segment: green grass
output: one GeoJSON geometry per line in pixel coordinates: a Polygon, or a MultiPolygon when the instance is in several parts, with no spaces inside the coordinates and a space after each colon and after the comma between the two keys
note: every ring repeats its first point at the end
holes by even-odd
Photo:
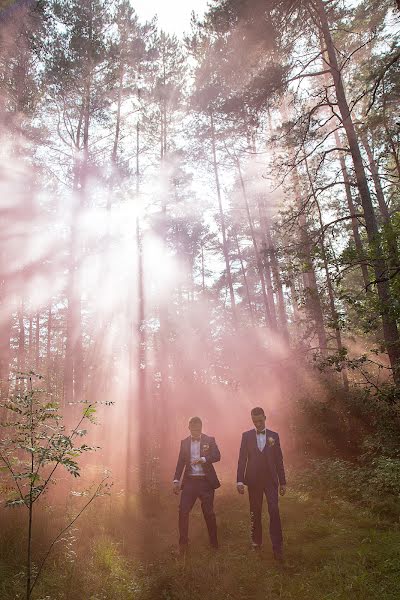
{"type": "MultiPolygon", "coordinates": [[[[161,494],[159,506],[146,506],[146,516],[134,501],[128,519],[121,499],[105,500],[91,511],[80,524],[72,539],[59,545],[48,566],[35,596],[36,600],[222,600],[240,599],[265,600],[270,599],[303,600],[394,600],[400,598],[400,524],[378,519],[374,514],[338,498],[322,499],[299,490],[290,490],[281,503],[281,512],[284,529],[286,562],[284,566],[277,565],[273,559],[269,541],[266,506],[264,517],[264,546],[262,554],[255,554],[250,550],[248,499],[238,496],[233,487],[225,486],[217,492],[216,505],[221,549],[215,554],[209,550],[204,522],[198,504],[193,511],[190,523],[191,550],[185,559],[178,557],[176,541],[177,499],[168,490],[161,494]]],[[[1,534],[0,600],[15,600],[23,597],[22,569],[17,567],[18,555],[14,542],[19,536],[3,530],[1,534]]]]}

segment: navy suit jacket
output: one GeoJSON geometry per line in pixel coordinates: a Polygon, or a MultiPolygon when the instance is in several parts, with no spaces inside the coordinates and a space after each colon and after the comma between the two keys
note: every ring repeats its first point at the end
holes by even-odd
{"type": "MultiPolygon", "coordinates": [[[[214,437],[211,437],[201,433],[200,446],[200,456],[206,459],[203,465],[205,476],[207,480],[214,489],[220,487],[220,483],[216,474],[213,463],[220,461],[220,453],[214,437]]],[[[191,436],[190,436],[181,441],[180,450],[175,473],[174,480],[180,480],[183,472],[183,477],[181,487],[183,488],[190,472],[191,454],[191,436]]]]}
{"type": "Polygon", "coordinates": [[[238,461],[237,482],[242,482],[248,486],[257,486],[262,485],[267,481],[271,481],[276,485],[286,485],[285,472],[283,462],[283,458],[278,434],[276,432],[266,429],[266,444],[263,452],[260,452],[257,444],[256,431],[257,430],[253,429],[242,434],[242,438],[238,461]]]}

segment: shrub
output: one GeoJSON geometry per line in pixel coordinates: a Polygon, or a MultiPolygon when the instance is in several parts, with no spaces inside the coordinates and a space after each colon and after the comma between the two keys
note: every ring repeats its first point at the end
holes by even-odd
{"type": "Polygon", "coordinates": [[[381,516],[393,519],[400,519],[400,508],[398,499],[400,495],[400,459],[384,457],[379,457],[368,464],[357,462],[352,462],[341,459],[317,459],[311,460],[308,468],[303,471],[296,476],[296,485],[305,490],[313,492],[323,498],[342,498],[370,509],[381,516]]]}

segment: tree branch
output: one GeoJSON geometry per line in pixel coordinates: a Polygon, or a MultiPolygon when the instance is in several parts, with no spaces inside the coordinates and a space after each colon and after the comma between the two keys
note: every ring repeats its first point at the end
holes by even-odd
{"type": "Polygon", "coordinates": [[[30,589],[31,594],[39,577],[46,561],[51,551],[55,544],[60,538],[76,521],[80,516],[98,495],[108,477],[105,477],[99,484],[95,492],[88,501],[82,508],[71,522],[63,529],[61,531],[52,542],[48,550],[41,563],[32,585],[30,589]]]}
{"type": "Polygon", "coordinates": [[[368,91],[373,91],[372,98],[370,103],[366,111],[367,116],[374,105],[378,88],[386,73],[400,58],[400,52],[399,50],[384,68],[379,75],[373,87],[368,91]]]}

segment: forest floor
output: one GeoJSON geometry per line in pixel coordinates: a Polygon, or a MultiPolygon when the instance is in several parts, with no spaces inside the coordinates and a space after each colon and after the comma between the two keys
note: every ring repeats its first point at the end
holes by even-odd
{"type": "MultiPolygon", "coordinates": [[[[273,559],[268,534],[261,554],[250,550],[248,503],[247,498],[238,496],[233,486],[224,485],[217,493],[215,506],[219,525],[220,548],[217,553],[208,548],[206,531],[199,504],[193,509],[190,522],[190,551],[185,559],[178,556],[176,532],[178,499],[169,490],[162,493],[158,507],[147,507],[145,517],[140,516],[143,512],[133,500],[130,511],[134,516],[127,520],[121,497],[98,500],[73,531],[57,547],[34,593],[35,600],[235,600],[243,599],[270,600],[394,600],[400,598],[400,524],[378,519],[376,515],[336,497],[324,501],[312,494],[291,488],[281,502],[281,512],[285,538],[285,564],[280,566],[273,559]]],[[[0,532],[0,600],[24,599],[21,554],[24,531],[13,528],[13,534],[6,528],[0,532]]],[[[267,511],[264,507],[264,533],[268,532],[267,511]]]]}

